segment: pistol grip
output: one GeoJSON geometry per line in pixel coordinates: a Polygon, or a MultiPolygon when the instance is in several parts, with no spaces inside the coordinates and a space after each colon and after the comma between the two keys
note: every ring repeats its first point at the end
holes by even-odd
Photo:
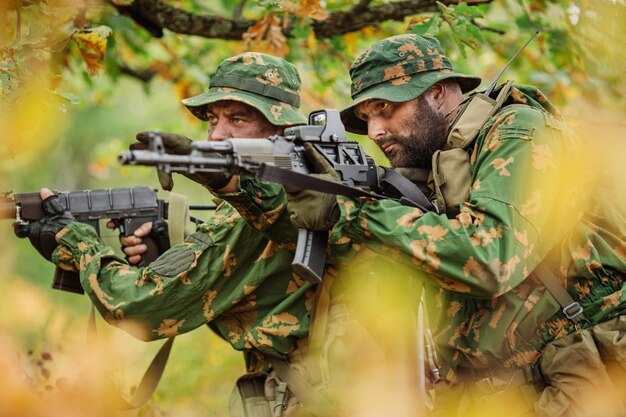
{"type": "Polygon", "coordinates": [[[312,231],[304,229],[299,229],[296,251],[292,265],[295,272],[303,278],[312,283],[321,283],[326,259],[326,250],[328,239],[328,231],[312,231]]]}
{"type": "MultiPolygon", "coordinates": [[[[162,248],[163,244],[161,235],[156,236],[154,224],[160,221],[158,219],[148,218],[133,218],[124,220],[124,227],[119,230],[126,236],[131,236],[142,224],[149,222],[153,222],[153,228],[150,234],[142,238],[143,243],[147,246],[146,252],[142,254],[141,261],[136,265],[142,267],[147,265],[158,258],[167,248],[162,248]]],[[[167,233],[166,229],[165,233],[167,233]]]]}
{"type": "Polygon", "coordinates": [[[160,251],[159,247],[156,242],[150,235],[146,237],[142,238],[143,242],[147,246],[147,250],[142,256],[141,261],[136,265],[140,267],[146,266],[156,259],[160,256],[162,252],[160,251]]]}

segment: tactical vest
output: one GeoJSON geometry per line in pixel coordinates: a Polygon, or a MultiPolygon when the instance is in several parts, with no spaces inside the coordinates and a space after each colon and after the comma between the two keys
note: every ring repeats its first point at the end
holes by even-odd
{"type": "MultiPolygon", "coordinates": [[[[489,96],[483,93],[474,93],[461,104],[461,109],[451,124],[447,138],[446,149],[435,151],[432,160],[432,170],[425,180],[431,193],[430,199],[437,208],[439,213],[445,213],[447,217],[452,218],[459,214],[461,205],[468,200],[471,184],[470,153],[478,134],[487,121],[506,105],[516,103],[540,105],[545,112],[546,124],[558,130],[564,130],[564,124],[558,111],[535,87],[516,85],[510,80],[493,91],[489,96]]],[[[577,327],[583,322],[588,322],[579,303],[574,301],[548,266],[542,261],[533,272],[540,280],[561,306],[566,317],[575,323],[577,327]]],[[[424,181],[423,170],[408,170],[399,171],[416,183],[424,191],[424,185],[418,183],[424,181]]]]}
{"type": "Polygon", "coordinates": [[[480,130],[493,115],[501,109],[511,94],[513,81],[509,80],[491,94],[496,96],[493,98],[482,93],[476,93],[466,99],[450,128],[447,140],[447,149],[435,151],[432,160],[432,170],[427,180],[428,186],[433,193],[434,201],[440,213],[444,213],[449,217],[455,217],[459,212],[460,205],[468,199],[471,185],[470,150],[480,130]]]}
{"type": "MultiPolygon", "coordinates": [[[[461,109],[458,113],[450,126],[446,144],[446,149],[435,152],[432,159],[432,170],[427,178],[410,178],[411,180],[427,184],[431,200],[437,206],[439,213],[444,213],[449,217],[455,217],[459,212],[460,205],[467,201],[471,186],[470,153],[480,131],[490,118],[507,105],[516,103],[530,105],[543,108],[545,112],[546,121],[551,127],[562,130],[563,124],[560,114],[538,89],[530,86],[516,85],[510,80],[496,88],[489,96],[483,93],[474,93],[460,104],[461,109]]],[[[401,173],[416,176],[412,169],[401,173]]]]}

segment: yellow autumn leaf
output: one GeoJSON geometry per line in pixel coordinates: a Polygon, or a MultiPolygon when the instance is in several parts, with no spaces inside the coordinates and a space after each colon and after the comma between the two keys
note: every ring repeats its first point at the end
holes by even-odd
{"type": "Polygon", "coordinates": [[[297,3],[293,1],[281,1],[278,5],[288,12],[300,17],[307,17],[316,20],[325,20],[328,16],[328,12],[324,6],[322,6],[319,0],[299,0],[297,3]]]}
{"type": "Polygon", "coordinates": [[[354,32],[350,32],[342,36],[346,47],[347,53],[351,56],[356,56],[358,46],[358,42],[360,38],[358,33],[354,32]]]}
{"type": "Polygon", "coordinates": [[[312,51],[318,50],[317,49],[317,39],[315,34],[314,31],[310,31],[309,35],[307,39],[308,49],[312,51]]]}
{"type": "Polygon", "coordinates": [[[94,28],[79,32],[73,35],[73,39],[78,47],[81,54],[87,66],[90,75],[97,75],[101,67],[100,63],[105,57],[107,43],[107,39],[111,32],[109,28],[101,26],[100,27],[94,28]]]}
{"type": "Polygon", "coordinates": [[[249,28],[247,32],[243,34],[244,45],[246,50],[253,50],[270,54],[281,57],[284,57],[288,52],[287,40],[282,31],[281,20],[273,13],[269,13],[261,19],[254,25],[249,28]]]}
{"type": "Polygon", "coordinates": [[[246,50],[250,50],[252,45],[258,44],[262,39],[273,16],[273,13],[269,13],[262,18],[249,28],[242,36],[246,50]]]}
{"type": "Polygon", "coordinates": [[[407,27],[424,22],[430,19],[431,17],[432,16],[424,15],[419,15],[421,16],[416,16],[411,18],[408,23],[407,27]]]}

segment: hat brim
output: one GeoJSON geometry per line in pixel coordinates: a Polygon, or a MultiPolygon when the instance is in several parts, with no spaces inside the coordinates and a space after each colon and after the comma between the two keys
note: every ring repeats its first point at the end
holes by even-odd
{"type": "Polygon", "coordinates": [[[365,135],[367,134],[367,123],[355,116],[354,110],[357,105],[371,99],[380,99],[395,102],[404,102],[412,100],[419,96],[430,87],[439,81],[446,79],[453,78],[457,80],[463,94],[467,93],[477,88],[481,82],[481,78],[452,72],[432,71],[432,72],[420,74],[412,78],[408,83],[395,85],[390,81],[382,82],[371,87],[356,95],[355,99],[348,106],[341,110],[340,114],[343,124],[348,132],[365,135]]]}
{"type": "Polygon", "coordinates": [[[219,101],[237,101],[248,105],[260,111],[271,124],[277,126],[285,126],[307,124],[307,119],[299,113],[298,109],[288,104],[274,99],[240,90],[228,88],[210,88],[208,92],[199,95],[184,99],[181,101],[191,112],[195,116],[203,121],[207,121],[206,111],[208,105],[219,101]]]}

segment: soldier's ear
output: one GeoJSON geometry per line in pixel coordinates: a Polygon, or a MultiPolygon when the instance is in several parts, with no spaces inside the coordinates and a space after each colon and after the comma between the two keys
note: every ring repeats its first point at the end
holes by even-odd
{"type": "Polygon", "coordinates": [[[445,101],[446,91],[446,84],[442,82],[437,82],[426,90],[423,94],[423,96],[427,103],[434,109],[440,109],[445,101]]]}

